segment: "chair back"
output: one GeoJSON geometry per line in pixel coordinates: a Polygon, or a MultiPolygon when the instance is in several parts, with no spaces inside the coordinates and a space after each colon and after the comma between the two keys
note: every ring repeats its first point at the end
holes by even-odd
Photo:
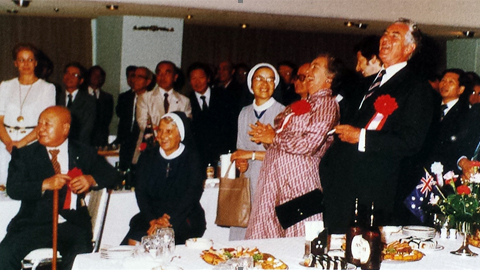
{"type": "Polygon", "coordinates": [[[92,240],[93,250],[92,252],[97,252],[99,249],[107,212],[108,205],[110,196],[110,191],[104,188],[97,190],[93,190],[88,193],[85,199],[89,213],[91,217],[92,228],[93,236],[92,240]]]}

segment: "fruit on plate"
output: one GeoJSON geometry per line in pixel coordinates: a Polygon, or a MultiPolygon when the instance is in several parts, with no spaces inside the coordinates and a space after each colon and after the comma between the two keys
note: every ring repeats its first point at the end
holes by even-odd
{"type": "Polygon", "coordinates": [[[256,268],[263,269],[288,269],[288,266],[282,261],[276,258],[272,255],[267,253],[262,253],[256,248],[250,248],[238,247],[236,248],[231,248],[215,249],[211,248],[207,250],[202,251],[201,256],[204,261],[210,264],[215,265],[226,262],[230,259],[244,257],[248,256],[253,258],[253,261],[256,268]]]}
{"type": "Polygon", "coordinates": [[[406,261],[417,261],[423,258],[424,254],[423,253],[419,251],[414,249],[406,242],[395,241],[395,242],[390,243],[382,252],[384,261],[385,260],[406,261]]]}

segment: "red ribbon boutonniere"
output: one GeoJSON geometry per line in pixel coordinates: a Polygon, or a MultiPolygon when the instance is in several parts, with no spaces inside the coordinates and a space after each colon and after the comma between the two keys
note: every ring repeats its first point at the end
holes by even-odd
{"type": "Polygon", "coordinates": [[[290,105],[291,113],[288,114],[285,118],[280,128],[276,132],[276,133],[280,133],[285,127],[289,122],[291,117],[294,115],[301,115],[310,112],[311,108],[311,105],[305,100],[300,100],[290,105]]]}
{"type": "Polygon", "coordinates": [[[146,142],[142,142],[139,147],[140,152],[141,151],[144,151],[146,149],[147,145],[147,143],[146,142]]]}
{"type": "Polygon", "coordinates": [[[366,126],[366,130],[381,130],[388,117],[399,107],[394,97],[393,99],[389,94],[385,95],[382,95],[377,98],[374,105],[376,112],[375,114],[366,126]]]}

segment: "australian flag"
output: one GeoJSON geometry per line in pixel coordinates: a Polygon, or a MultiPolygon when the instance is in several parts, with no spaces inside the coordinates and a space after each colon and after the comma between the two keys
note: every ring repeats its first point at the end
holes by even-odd
{"type": "Polygon", "coordinates": [[[423,224],[427,219],[427,215],[425,209],[429,201],[430,197],[430,193],[432,193],[435,182],[433,177],[425,170],[425,177],[422,177],[419,183],[413,191],[408,195],[404,201],[404,203],[407,207],[415,216],[419,218],[423,224]]]}

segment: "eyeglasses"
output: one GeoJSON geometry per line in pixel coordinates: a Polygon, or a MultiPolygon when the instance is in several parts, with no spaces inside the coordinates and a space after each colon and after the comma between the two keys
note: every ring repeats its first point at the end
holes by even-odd
{"type": "Polygon", "coordinates": [[[306,78],[306,75],[302,74],[299,74],[293,79],[298,80],[301,82],[304,82],[306,78]]]}
{"type": "Polygon", "coordinates": [[[266,78],[258,75],[253,78],[256,82],[260,82],[273,83],[275,82],[275,78],[269,77],[270,78],[266,78]]]}

